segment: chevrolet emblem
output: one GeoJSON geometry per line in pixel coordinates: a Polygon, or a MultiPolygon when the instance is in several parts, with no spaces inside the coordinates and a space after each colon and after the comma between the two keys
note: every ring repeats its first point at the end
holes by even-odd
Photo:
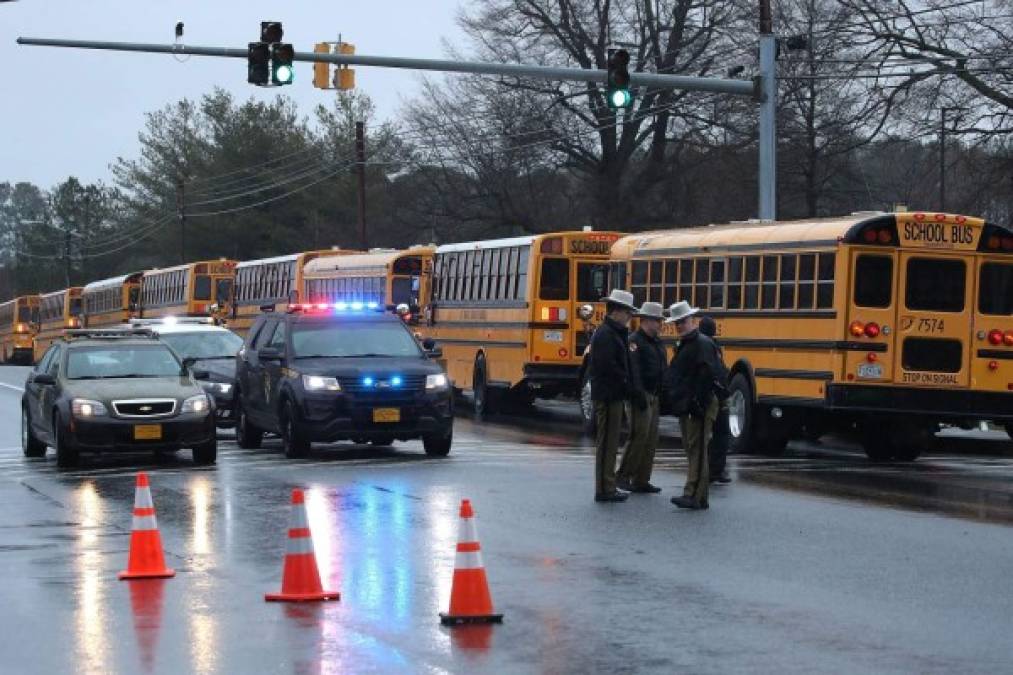
{"type": "Polygon", "coordinates": [[[141,412],[151,412],[153,409],[153,407],[149,405],[144,405],[139,408],[140,413],[141,412]]]}

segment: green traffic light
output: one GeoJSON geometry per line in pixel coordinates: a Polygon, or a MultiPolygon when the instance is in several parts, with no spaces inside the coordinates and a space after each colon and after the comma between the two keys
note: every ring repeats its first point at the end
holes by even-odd
{"type": "Polygon", "coordinates": [[[611,107],[616,108],[624,108],[629,106],[632,102],[632,96],[629,90],[625,89],[617,89],[611,92],[611,107]]]}
{"type": "Polygon", "coordinates": [[[280,65],[275,71],[274,75],[276,83],[283,84],[287,84],[291,83],[294,77],[294,72],[292,66],[286,65],[280,65]]]}

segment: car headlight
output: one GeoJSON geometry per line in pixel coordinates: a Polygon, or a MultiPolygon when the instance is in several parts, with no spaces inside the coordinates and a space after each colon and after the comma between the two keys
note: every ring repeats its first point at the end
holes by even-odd
{"type": "Polygon", "coordinates": [[[229,383],[213,382],[205,382],[207,381],[199,383],[205,391],[226,395],[230,393],[233,385],[229,383]]]}
{"type": "Polygon", "coordinates": [[[308,375],[304,374],[302,377],[303,386],[308,391],[341,391],[341,386],[335,377],[326,377],[315,375],[308,375]]]}
{"type": "Polygon", "coordinates": [[[181,413],[201,414],[207,412],[210,408],[210,403],[206,394],[201,394],[189,398],[184,401],[181,409],[181,413]]]}
{"type": "Polygon", "coordinates": [[[442,390],[447,388],[448,382],[446,375],[442,373],[434,374],[427,375],[425,386],[426,390],[442,390]]]}
{"type": "Polygon", "coordinates": [[[72,399],[72,412],[75,417],[84,418],[88,418],[106,416],[108,412],[104,404],[98,401],[83,399],[72,399]]]}

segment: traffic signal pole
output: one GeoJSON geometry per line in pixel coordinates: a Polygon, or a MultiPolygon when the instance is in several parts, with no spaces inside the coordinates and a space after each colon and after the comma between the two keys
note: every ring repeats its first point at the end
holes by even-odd
{"type": "MultiPolygon", "coordinates": [[[[719,78],[636,72],[630,72],[630,88],[647,87],[657,89],[673,89],[752,97],[761,103],[759,183],[759,218],[772,221],[775,212],[774,203],[776,164],[774,160],[776,92],[775,53],[775,37],[765,33],[761,38],[761,74],[753,81],[719,78]]],[[[608,72],[604,70],[451,60],[409,58],[336,53],[294,52],[292,61],[463,73],[523,77],[547,80],[607,83],[608,72]]],[[[56,39],[18,38],[17,43],[21,45],[189,55],[247,59],[249,50],[235,48],[56,39]]]]}

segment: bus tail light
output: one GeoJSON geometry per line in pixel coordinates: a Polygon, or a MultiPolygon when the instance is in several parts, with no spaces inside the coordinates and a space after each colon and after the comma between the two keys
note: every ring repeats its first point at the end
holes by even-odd
{"type": "Polygon", "coordinates": [[[1004,335],[1004,344],[1007,346],[1013,346],[1013,330],[1007,330],[1004,335]]]}
{"type": "Polygon", "coordinates": [[[565,308],[553,307],[543,307],[541,313],[541,317],[543,321],[554,321],[552,322],[566,321],[567,317],[567,313],[565,308]]]}
{"type": "Polygon", "coordinates": [[[563,241],[561,237],[548,237],[541,242],[540,253],[557,254],[563,254],[563,241]]]}
{"type": "Polygon", "coordinates": [[[865,326],[861,322],[856,320],[851,323],[849,329],[851,334],[856,337],[859,337],[865,334],[865,326]]]}
{"type": "Polygon", "coordinates": [[[567,358],[569,355],[569,351],[565,348],[560,348],[558,351],[558,356],[561,358],[567,358]]]}
{"type": "Polygon", "coordinates": [[[867,337],[871,338],[875,338],[879,336],[881,331],[879,326],[876,322],[871,322],[865,325],[864,329],[864,333],[867,337]]]}
{"type": "Polygon", "coordinates": [[[988,363],[988,367],[990,371],[995,371],[998,369],[999,365],[997,361],[993,360],[988,363]]]}
{"type": "Polygon", "coordinates": [[[875,353],[869,352],[871,353],[868,353],[866,358],[869,363],[874,363],[878,361],[878,355],[875,353]]]}
{"type": "Polygon", "coordinates": [[[992,329],[988,335],[988,340],[990,344],[997,346],[1002,345],[1004,336],[1002,332],[997,329],[992,329]]]}
{"type": "Polygon", "coordinates": [[[200,314],[208,312],[207,311],[207,304],[195,304],[195,309],[196,313],[200,314]]]}
{"type": "Polygon", "coordinates": [[[26,325],[23,323],[18,323],[15,328],[15,332],[18,333],[22,333],[26,332],[26,325]]]}

